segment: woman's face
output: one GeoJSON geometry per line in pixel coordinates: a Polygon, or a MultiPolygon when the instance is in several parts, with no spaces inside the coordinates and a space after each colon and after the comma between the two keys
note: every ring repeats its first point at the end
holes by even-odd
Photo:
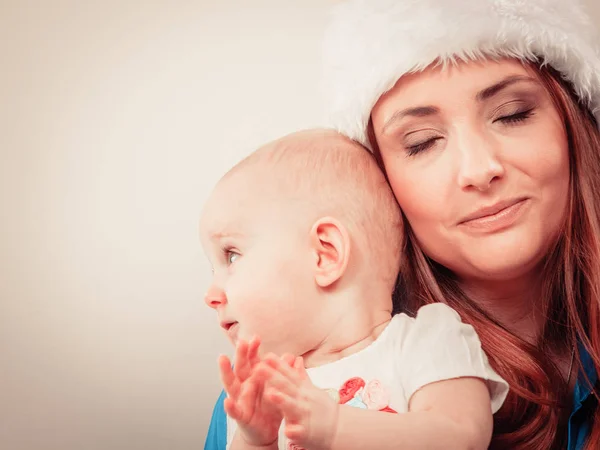
{"type": "Polygon", "coordinates": [[[508,280],[525,276],[537,266],[556,240],[565,216],[569,185],[569,166],[568,145],[563,122],[548,93],[532,69],[515,60],[462,63],[445,69],[435,68],[402,77],[393,89],[381,98],[372,112],[373,127],[391,186],[421,246],[427,255],[452,270],[462,279],[481,279],[508,280]]]}

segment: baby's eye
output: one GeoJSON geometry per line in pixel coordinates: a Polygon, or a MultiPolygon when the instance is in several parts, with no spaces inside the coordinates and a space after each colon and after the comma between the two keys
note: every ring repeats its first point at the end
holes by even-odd
{"type": "Polygon", "coordinates": [[[228,264],[231,264],[235,262],[235,261],[240,255],[234,251],[228,250],[226,253],[227,260],[228,264]]]}

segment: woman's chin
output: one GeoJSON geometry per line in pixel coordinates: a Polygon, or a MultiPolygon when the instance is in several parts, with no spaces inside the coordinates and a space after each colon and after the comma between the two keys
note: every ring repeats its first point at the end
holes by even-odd
{"type": "Polygon", "coordinates": [[[529,246],[528,245],[512,248],[508,246],[503,248],[489,248],[483,247],[478,249],[474,249],[465,256],[464,261],[464,266],[456,269],[456,273],[466,272],[473,277],[477,277],[481,279],[491,279],[501,281],[507,281],[522,277],[532,273],[540,264],[546,252],[538,250],[529,246]]]}
{"type": "Polygon", "coordinates": [[[461,243],[452,257],[445,261],[438,261],[453,271],[461,278],[478,278],[484,280],[506,281],[522,277],[532,273],[539,265],[549,250],[549,246],[545,239],[541,239],[539,235],[527,236],[518,232],[512,235],[498,236],[496,239],[492,238],[482,239],[477,242],[461,243]]]}

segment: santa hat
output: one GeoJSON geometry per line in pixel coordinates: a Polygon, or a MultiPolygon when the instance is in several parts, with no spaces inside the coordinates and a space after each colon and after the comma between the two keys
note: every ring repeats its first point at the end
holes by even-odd
{"type": "Polygon", "coordinates": [[[571,82],[581,101],[600,119],[600,55],[595,47],[596,41],[593,24],[578,0],[344,0],[334,8],[331,22],[326,32],[324,47],[324,94],[329,124],[344,134],[369,147],[366,131],[372,108],[381,96],[392,87],[403,74],[422,70],[435,62],[446,63],[461,60],[472,60],[488,57],[514,57],[526,61],[537,61],[552,66],[571,82]]]}

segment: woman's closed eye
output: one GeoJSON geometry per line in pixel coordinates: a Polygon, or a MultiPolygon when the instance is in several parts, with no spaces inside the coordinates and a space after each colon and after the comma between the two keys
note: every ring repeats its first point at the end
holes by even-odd
{"type": "Polygon", "coordinates": [[[495,115],[497,117],[493,120],[494,124],[498,122],[507,125],[517,125],[527,121],[535,112],[535,107],[528,106],[517,103],[518,104],[512,103],[505,105],[498,110],[495,115]]]}
{"type": "Polygon", "coordinates": [[[409,157],[421,153],[434,147],[437,141],[438,141],[444,138],[437,133],[433,133],[412,133],[406,136],[405,143],[404,145],[409,157]]]}

